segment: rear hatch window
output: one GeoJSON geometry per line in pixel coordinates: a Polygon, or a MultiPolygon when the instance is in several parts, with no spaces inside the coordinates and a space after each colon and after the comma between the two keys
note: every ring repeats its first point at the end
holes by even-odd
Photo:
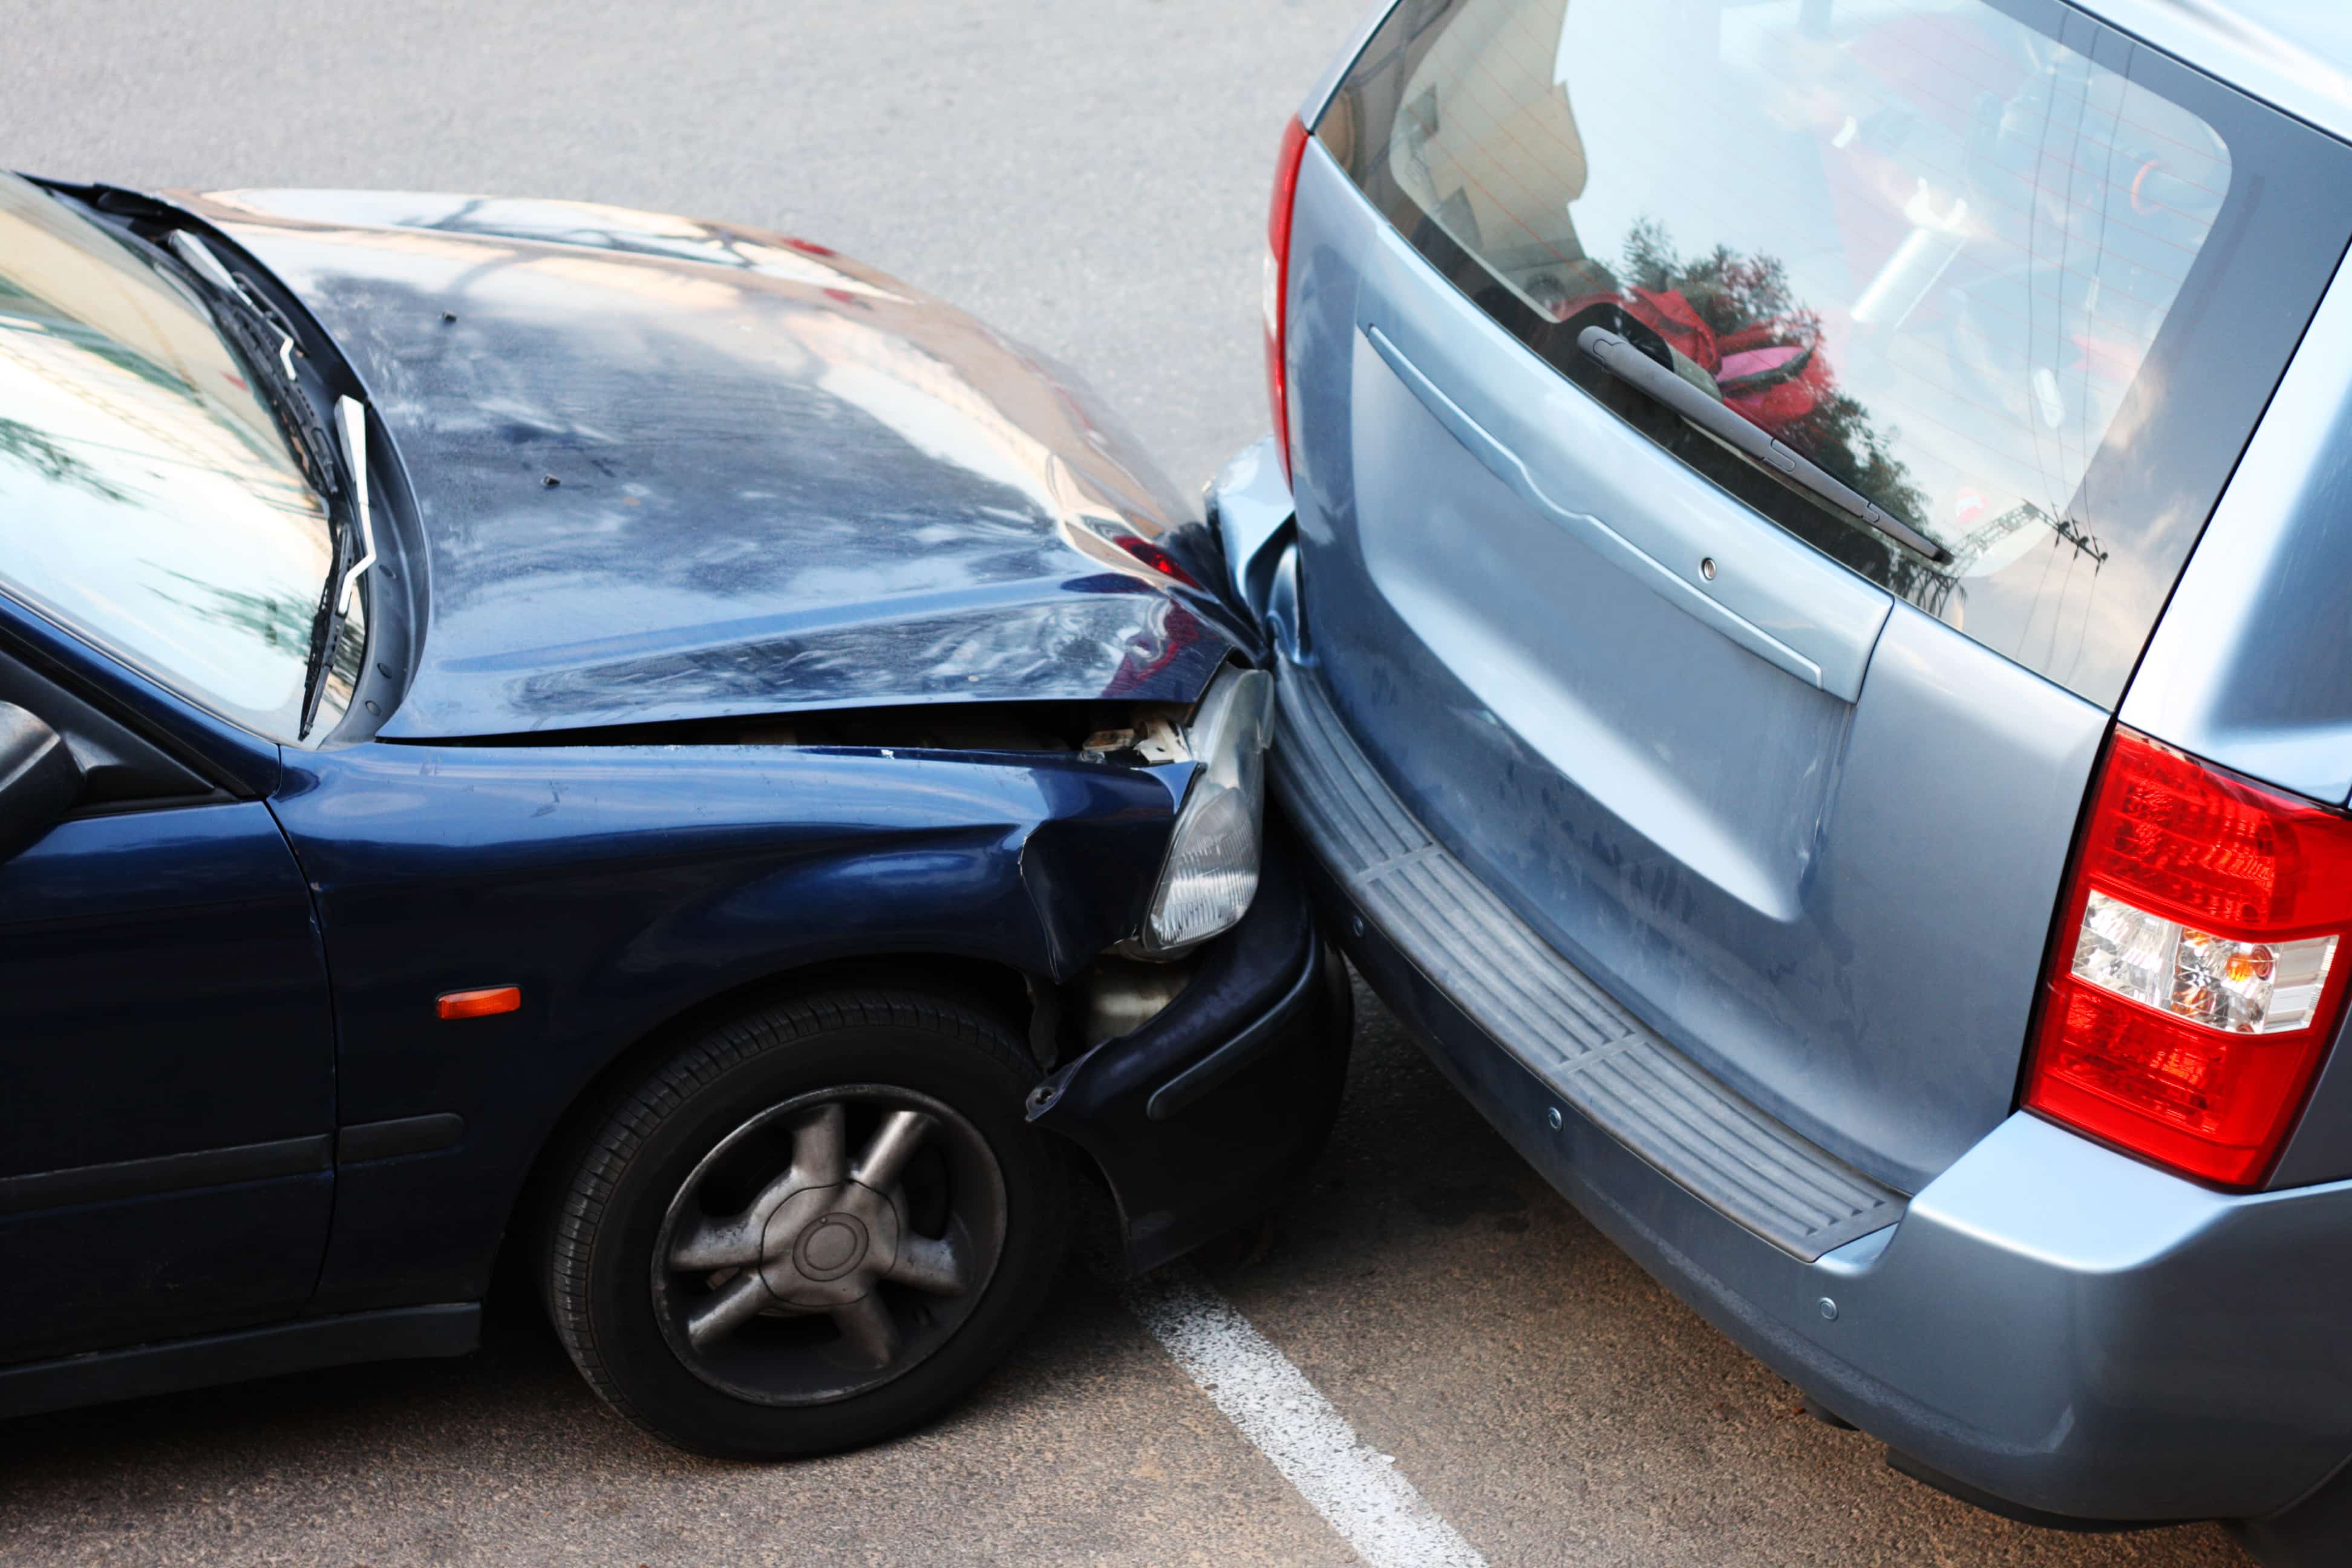
{"type": "Polygon", "coordinates": [[[2352,231],[2352,152],[2064,5],[1998,0],[1404,0],[1370,44],[1315,130],[1321,143],[1421,253],[1498,323],[1678,457],[1811,545],[1991,648],[2098,703],[2112,707],[2352,231]],[[1579,341],[1600,324],[1940,549],[1944,560],[1907,546],[1599,366],[1579,341]]]}

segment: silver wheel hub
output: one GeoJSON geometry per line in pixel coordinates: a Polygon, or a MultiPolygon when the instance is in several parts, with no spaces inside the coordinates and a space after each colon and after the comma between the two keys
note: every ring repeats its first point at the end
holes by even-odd
{"type": "Polygon", "coordinates": [[[807,1094],[751,1119],[717,1144],[685,1179],[664,1218],[652,1261],[654,1303],[670,1348],[698,1377],[739,1396],[775,1404],[824,1402],[887,1381],[933,1352],[973,1308],[1003,1246],[1004,1187],[993,1153],[969,1122],[944,1105],[909,1091],[874,1086],[807,1094]],[[909,1223],[908,1184],[929,1194],[927,1229],[909,1223]]]}
{"type": "MultiPolygon", "coordinates": [[[[871,1241],[866,1230],[853,1216],[830,1213],[803,1233],[793,1249],[793,1264],[803,1279],[814,1281],[832,1281],[851,1271],[864,1259],[871,1241]]],[[[790,1294],[789,1289],[776,1279],[772,1267],[768,1278],[771,1289],[782,1298],[790,1294]]]]}
{"type": "Polygon", "coordinates": [[[801,1188],[789,1195],[764,1226],[761,1245],[760,1278],[779,1306],[818,1312],[861,1299],[895,1266],[902,1220],[895,1204],[883,1194],[854,1183],[834,1186],[801,1188]]]}

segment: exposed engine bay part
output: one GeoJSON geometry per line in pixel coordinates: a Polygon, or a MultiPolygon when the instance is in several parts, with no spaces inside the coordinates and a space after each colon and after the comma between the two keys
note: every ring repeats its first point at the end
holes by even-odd
{"type": "Polygon", "coordinates": [[[1089,1048],[1104,1040],[1131,1033],[1151,1020],[1182,993],[1192,975],[1190,964],[1153,963],[1109,955],[1096,963],[1075,984],[1084,1004],[1076,1017],[1080,1048],[1089,1048]]]}
{"type": "Polygon", "coordinates": [[[1162,712],[1155,711],[1139,718],[1132,727],[1100,731],[1087,738],[1080,754],[1087,761],[1102,761],[1128,753],[1151,765],[1189,760],[1191,752],[1179,723],[1162,712]]]}

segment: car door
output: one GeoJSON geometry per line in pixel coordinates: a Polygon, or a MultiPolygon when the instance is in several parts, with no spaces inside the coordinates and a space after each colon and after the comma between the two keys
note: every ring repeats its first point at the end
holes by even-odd
{"type": "Polygon", "coordinates": [[[2101,738],[2172,584],[2346,246],[2345,151],[2064,5],[1932,0],[1896,8],[1830,0],[1403,0],[1354,64],[1305,150],[1287,246],[1290,440],[1309,647],[1342,721],[1427,827],[1572,961],[1711,1073],[1817,1143],[1912,1192],[2008,1114],[2070,835],[2101,738]]]}
{"type": "Polygon", "coordinates": [[[262,800],[236,797],[89,700],[0,650],[0,700],[31,712],[64,738],[81,771],[81,798],[65,817],[0,864],[0,1363],[22,1362],[132,1342],[175,1339],[293,1315],[312,1289],[327,1235],[331,1200],[332,1036],[325,967],[306,889],[285,839],[262,800]]]}

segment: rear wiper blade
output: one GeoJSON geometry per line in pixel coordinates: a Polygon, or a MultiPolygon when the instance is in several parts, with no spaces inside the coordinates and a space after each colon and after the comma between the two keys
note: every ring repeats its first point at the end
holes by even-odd
{"type": "Polygon", "coordinates": [[[1594,363],[1755,460],[1765,465],[1858,521],[1941,564],[1953,559],[1948,551],[1890,515],[1874,502],[1643,352],[1627,338],[1593,324],[1578,334],[1579,346],[1594,363]]]}
{"type": "Polygon", "coordinates": [[[323,497],[334,497],[340,487],[332,441],[292,363],[298,345],[289,324],[243,280],[232,273],[200,236],[181,227],[165,236],[165,247],[199,277],[215,299],[215,314],[232,333],[244,358],[267,377],[271,403],[288,429],[311,487],[323,497]]]}

